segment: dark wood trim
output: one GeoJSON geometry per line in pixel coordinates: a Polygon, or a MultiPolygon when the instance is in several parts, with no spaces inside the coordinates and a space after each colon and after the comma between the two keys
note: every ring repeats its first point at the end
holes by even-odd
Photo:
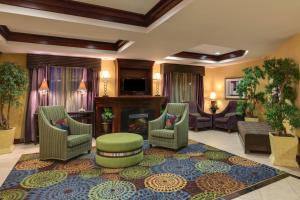
{"type": "Polygon", "coordinates": [[[14,144],[16,144],[25,143],[21,140],[23,139],[14,139],[14,144]]]}
{"type": "Polygon", "coordinates": [[[173,55],[175,57],[191,59],[200,60],[209,60],[213,61],[218,62],[229,59],[232,59],[244,56],[246,52],[245,50],[238,50],[236,51],[230,52],[225,54],[217,55],[206,54],[202,53],[188,52],[185,51],[177,53],[173,55]]]}
{"type": "Polygon", "coordinates": [[[0,26],[0,35],[1,35],[8,41],[31,43],[49,45],[63,46],[80,48],[91,49],[103,50],[112,51],[117,51],[124,45],[129,41],[122,40],[119,40],[114,43],[86,40],[69,38],[50,36],[41,35],[25,33],[15,32],[10,31],[7,26],[1,25],[0,26]]]}
{"type": "Polygon", "coordinates": [[[78,67],[95,68],[99,68],[101,64],[101,59],[91,58],[78,57],[64,56],[51,55],[35,54],[27,54],[27,64],[28,68],[35,68],[47,66],[53,66],[74,67],[78,67]]]}
{"type": "Polygon", "coordinates": [[[148,27],[154,22],[165,14],[177,5],[184,0],[161,0],[152,8],[145,14],[143,14],[117,9],[101,6],[81,2],[66,0],[53,0],[49,1],[33,0],[0,0],[0,3],[15,6],[33,9],[52,12],[71,15],[113,22],[144,27],[148,27]]]}
{"type": "Polygon", "coordinates": [[[186,73],[190,73],[201,74],[203,77],[205,74],[205,67],[201,66],[187,65],[177,64],[169,63],[165,63],[163,64],[162,65],[162,69],[163,73],[178,72],[186,73]]]}

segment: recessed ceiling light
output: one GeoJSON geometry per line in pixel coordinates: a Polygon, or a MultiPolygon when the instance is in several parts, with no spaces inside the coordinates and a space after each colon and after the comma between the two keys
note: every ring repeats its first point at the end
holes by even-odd
{"type": "Polygon", "coordinates": [[[199,58],[203,60],[207,58],[208,57],[204,55],[199,58]]]}
{"type": "Polygon", "coordinates": [[[219,52],[215,52],[215,55],[221,55],[221,53],[219,52]]]}
{"type": "Polygon", "coordinates": [[[184,60],[181,58],[172,56],[168,56],[166,57],[165,58],[165,59],[172,60],[184,60]]]}

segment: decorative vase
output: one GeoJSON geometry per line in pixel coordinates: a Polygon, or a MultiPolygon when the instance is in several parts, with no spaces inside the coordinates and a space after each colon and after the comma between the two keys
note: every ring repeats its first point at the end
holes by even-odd
{"type": "Polygon", "coordinates": [[[292,135],[286,136],[277,136],[270,132],[269,135],[271,148],[271,152],[270,159],[273,164],[278,166],[295,167],[299,167],[297,162],[296,159],[298,148],[298,138],[292,135]]]}
{"type": "Polygon", "coordinates": [[[246,117],[243,119],[247,122],[259,122],[259,118],[255,117],[246,117]]]}
{"type": "Polygon", "coordinates": [[[101,123],[102,127],[102,132],[105,134],[113,132],[112,131],[112,123],[110,122],[103,122],[101,123]]]}
{"type": "Polygon", "coordinates": [[[8,130],[0,130],[0,154],[12,153],[11,152],[13,151],[14,147],[14,137],[16,128],[15,127],[8,130]]]}

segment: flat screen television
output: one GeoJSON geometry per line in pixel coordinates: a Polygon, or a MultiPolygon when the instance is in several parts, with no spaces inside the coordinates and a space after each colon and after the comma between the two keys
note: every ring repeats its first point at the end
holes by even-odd
{"type": "Polygon", "coordinates": [[[132,79],[126,78],[124,79],[123,80],[123,91],[126,92],[144,92],[146,89],[146,80],[144,79],[132,79]]]}

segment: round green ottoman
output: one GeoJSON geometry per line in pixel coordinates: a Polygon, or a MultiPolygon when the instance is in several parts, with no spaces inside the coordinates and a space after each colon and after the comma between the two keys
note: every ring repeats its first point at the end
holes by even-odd
{"type": "Polygon", "coordinates": [[[96,159],[96,163],[104,167],[113,168],[120,168],[132,166],[137,164],[143,160],[143,137],[137,134],[129,133],[111,133],[113,134],[108,134],[100,136],[96,140],[96,146],[97,150],[96,159]]]}

